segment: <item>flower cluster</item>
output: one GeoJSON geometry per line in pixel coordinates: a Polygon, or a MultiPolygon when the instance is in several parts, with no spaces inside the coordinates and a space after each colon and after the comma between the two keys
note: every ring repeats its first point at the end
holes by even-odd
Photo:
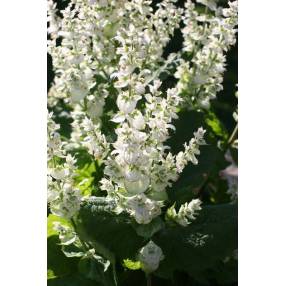
{"type": "Polygon", "coordinates": [[[184,227],[191,223],[192,220],[195,220],[197,213],[197,211],[201,210],[201,206],[200,206],[202,202],[198,199],[193,199],[190,203],[186,203],[180,206],[178,213],[176,212],[174,204],[171,208],[168,209],[167,214],[167,218],[171,220],[184,227]]]}
{"type": "Polygon", "coordinates": [[[94,124],[91,119],[85,117],[82,123],[83,129],[86,134],[85,138],[83,140],[83,145],[87,148],[89,153],[96,159],[101,159],[105,157],[109,150],[109,144],[106,140],[105,135],[101,133],[99,124],[94,124]]]}
{"type": "Polygon", "coordinates": [[[56,215],[67,218],[71,218],[80,208],[81,197],[80,190],[74,187],[74,180],[76,165],[75,167],[76,160],[69,154],[67,154],[63,148],[63,143],[61,142],[60,135],[56,130],[61,127],[52,120],[52,116],[51,112],[48,116],[48,201],[51,211],[56,215]]]}
{"type": "MultiPolygon", "coordinates": [[[[96,159],[104,160],[105,168],[105,177],[102,181],[102,190],[107,191],[108,195],[116,198],[120,206],[136,218],[138,223],[148,223],[156,216],[160,214],[160,209],[166,196],[165,191],[178,177],[188,162],[197,163],[195,155],[199,154],[199,146],[205,143],[203,139],[204,131],[200,128],[183,151],[174,156],[166,151],[164,143],[169,136],[169,130],[175,130],[171,120],[176,119],[179,105],[191,102],[207,107],[211,98],[220,90],[225,59],[224,52],[235,43],[235,29],[237,22],[237,1],[231,2],[228,9],[219,9],[214,1],[196,1],[206,6],[206,13],[202,14],[198,13],[193,2],[187,1],[184,9],[177,8],[171,0],[162,1],[154,12],[150,1],[100,1],[74,0],[62,11],[58,11],[52,1],[48,1],[48,14],[50,39],[49,48],[56,74],[54,84],[50,92],[50,98],[62,98],[73,107],[72,116],[74,120],[71,142],[87,148],[89,153],[96,159]],[[166,93],[160,89],[162,82],[158,79],[160,66],[164,63],[163,50],[182,19],[184,23],[183,34],[184,38],[183,53],[192,54],[192,61],[185,61],[179,54],[180,62],[175,75],[179,80],[176,87],[167,89],[166,93]],[[109,95],[115,99],[118,110],[110,120],[118,124],[115,130],[117,138],[115,142],[108,142],[101,130],[101,118],[105,104],[105,100],[109,95]],[[188,97],[183,96],[186,90],[192,94],[188,97]]],[[[71,179],[74,161],[69,155],[64,166],[54,166],[50,173],[52,178],[51,184],[55,185],[54,180],[60,180],[66,193],[71,192],[73,182],[64,182],[71,179]]],[[[52,144],[61,144],[55,132],[52,144]]],[[[49,152],[61,152],[52,147],[49,152]]]]}
{"type": "Polygon", "coordinates": [[[187,57],[191,56],[191,61],[187,61],[182,58],[174,76],[179,79],[178,84],[178,88],[188,103],[191,108],[209,108],[210,104],[210,100],[216,98],[216,93],[223,89],[222,84],[226,61],[225,54],[236,41],[236,34],[238,1],[229,2],[229,8],[222,9],[216,5],[216,1],[210,0],[195,0],[199,3],[205,5],[205,13],[200,13],[196,10],[196,6],[192,1],[188,0],[185,5],[185,12],[183,19],[185,26],[182,30],[184,39],[183,50],[187,57]]]}
{"type": "MultiPolygon", "coordinates": [[[[169,129],[175,129],[171,123],[172,119],[177,117],[177,107],[181,99],[178,97],[176,89],[168,89],[166,97],[162,97],[162,92],[158,90],[161,84],[160,80],[155,80],[153,84],[148,86],[150,93],[145,94],[145,104],[144,113],[136,108],[137,102],[132,98],[126,99],[126,106],[130,108],[122,115],[120,110],[113,119],[119,124],[115,131],[117,135],[117,139],[113,144],[114,149],[104,162],[106,166],[105,171],[106,178],[102,180],[102,189],[108,192],[108,195],[118,199],[118,204],[135,218],[137,222],[145,224],[150,223],[153,218],[160,215],[163,202],[166,198],[166,188],[172,184],[189,161],[197,163],[195,155],[199,153],[199,146],[205,144],[203,137],[205,131],[201,128],[193,134],[196,136],[187,144],[185,144],[185,151],[175,156],[165,151],[167,147],[163,144],[169,135],[169,129]]],[[[117,102],[119,110],[121,104],[117,102]]]]}
{"type": "MultiPolygon", "coordinates": [[[[215,1],[196,1],[206,7],[205,12],[199,13],[194,2],[186,1],[184,9],[176,7],[174,0],[162,0],[154,10],[152,1],[144,0],[97,1],[83,0],[72,0],[63,11],[58,11],[55,4],[49,0],[48,7],[49,35],[48,50],[52,58],[56,76],[49,94],[49,103],[52,107],[61,98],[72,108],[71,116],[73,120],[71,138],[65,145],[66,150],[82,147],[87,149],[94,159],[101,160],[104,166],[104,177],[101,181],[101,189],[118,202],[118,210],[124,210],[131,214],[138,223],[146,224],[161,213],[161,208],[167,197],[166,188],[170,187],[189,162],[198,163],[196,156],[200,153],[199,146],[205,144],[203,137],[205,132],[201,127],[194,134],[194,138],[184,145],[184,150],[175,155],[167,151],[168,147],[164,143],[175,129],[172,121],[178,118],[178,110],[183,104],[192,107],[207,107],[211,98],[221,89],[222,75],[225,63],[225,52],[235,41],[237,18],[237,1],[229,2],[229,8],[222,9],[216,5],[215,1]],[[182,31],[184,39],[182,52],[164,59],[163,50],[182,21],[184,25],[182,31]],[[172,63],[179,63],[175,76],[179,80],[173,88],[163,89],[159,76],[172,63]],[[103,133],[101,116],[109,114],[111,120],[117,125],[112,136],[103,133]],[[117,110],[106,106],[106,98],[115,102],[117,110]]],[[[59,186],[53,180],[60,180],[61,189],[68,193],[73,192],[78,195],[77,191],[72,190],[72,173],[74,159],[68,156],[65,165],[54,166],[50,173],[50,185],[59,186]],[[62,175],[55,179],[55,170],[62,175]],[[66,169],[68,164],[72,170],[66,169]],[[63,175],[64,170],[68,175],[63,175]]]]}

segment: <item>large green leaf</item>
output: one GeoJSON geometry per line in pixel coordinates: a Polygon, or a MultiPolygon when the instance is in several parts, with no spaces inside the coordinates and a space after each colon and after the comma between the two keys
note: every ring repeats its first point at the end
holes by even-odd
{"type": "Polygon", "coordinates": [[[161,247],[166,258],[161,262],[156,274],[163,277],[167,277],[171,278],[174,271],[185,271],[191,276],[202,281],[207,272],[215,268],[218,263],[224,260],[227,256],[231,256],[234,250],[237,249],[237,206],[229,204],[223,204],[225,205],[204,206],[197,219],[187,227],[183,227],[179,226],[166,228],[159,232],[153,237],[153,241],[161,247]]]}
{"type": "Polygon", "coordinates": [[[95,247],[96,252],[100,254],[104,257],[112,261],[115,258],[123,259],[130,258],[130,259],[134,258],[139,248],[141,248],[144,244],[144,238],[137,235],[136,231],[132,225],[133,223],[129,215],[123,213],[118,215],[110,211],[111,207],[108,202],[104,202],[104,198],[98,198],[92,202],[86,202],[82,204],[77,221],[78,230],[82,238],[87,241],[95,247]]]}

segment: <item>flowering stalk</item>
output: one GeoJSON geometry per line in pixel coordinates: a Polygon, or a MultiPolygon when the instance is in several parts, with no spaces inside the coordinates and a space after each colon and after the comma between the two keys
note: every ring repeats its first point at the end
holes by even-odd
{"type": "MultiPolygon", "coordinates": [[[[194,133],[194,137],[184,144],[183,149],[177,155],[170,152],[166,142],[175,130],[174,120],[178,119],[180,109],[185,107],[197,109],[209,107],[209,103],[222,88],[222,76],[225,69],[225,53],[235,42],[237,19],[237,1],[229,2],[229,8],[220,9],[213,0],[197,0],[196,2],[206,6],[206,13],[197,13],[195,2],[187,0],[184,9],[176,7],[176,0],[162,0],[154,10],[149,0],[100,0],[71,0],[64,10],[58,11],[53,1],[49,0],[48,5],[49,38],[48,51],[52,57],[55,74],[54,82],[49,92],[48,103],[50,107],[55,107],[59,101],[63,101],[71,110],[72,128],[71,137],[63,142],[58,132],[59,126],[52,120],[52,113],[48,117],[48,200],[52,214],[71,220],[79,212],[82,200],[92,200],[92,197],[83,197],[75,181],[77,168],[76,160],[70,153],[80,148],[85,149],[93,159],[102,163],[104,176],[100,179],[99,188],[106,196],[106,200],[112,200],[115,206],[112,210],[115,215],[125,212],[139,224],[148,224],[161,214],[168,198],[166,190],[171,187],[189,163],[197,165],[201,146],[206,144],[204,137],[206,131],[201,127],[194,133]],[[182,32],[184,40],[182,51],[163,57],[163,51],[180,24],[183,24],[182,32]],[[175,77],[178,81],[171,87],[165,89],[161,74],[166,71],[171,73],[171,63],[176,65],[175,77]],[[107,128],[107,120],[113,128],[107,128]]],[[[160,261],[164,258],[161,248],[151,241],[139,251],[139,258],[142,268],[148,275],[159,267],[160,261]]],[[[201,201],[196,199],[181,206],[177,214],[174,207],[169,208],[166,217],[179,225],[186,226],[194,219],[201,208],[201,201]]],[[[64,241],[73,231],[62,226],[55,225],[64,241]]],[[[73,237],[67,241],[73,243],[78,239],[73,237]]],[[[146,280],[151,284],[149,275],[146,280]]]]}
{"type": "Polygon", "coordinates": [[[216,1],[198,0],[196,1],[206,6],[206,11],[211,11],[208,13],[198,13],[195,5],[192,1],[188,0],[185,5],[185,12],[183,19],[185,26],[182,31],[184,39],[183,50],[187,57],[192,56],[191,61],[187,61],[182,58],[174,76],[179,79],[177,86],[184,97],[190,108],[201,108],[208,109],[210,106],[210,100],[216,98],[216,93],[222,90],[223,73],[225,70],[226,61],[225,54],[236,41],[236,35],[238,1],[229,2],[229,8],[222,9],[216,5],[216,1]]]}

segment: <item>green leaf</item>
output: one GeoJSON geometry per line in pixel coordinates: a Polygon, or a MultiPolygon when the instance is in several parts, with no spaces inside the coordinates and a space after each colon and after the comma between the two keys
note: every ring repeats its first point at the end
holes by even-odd
{"type": "Polygon", "coordinates": [[[141,266],[140,261],[133,261],[129,259],[124,259],[123,262],[123,266],[130,270],[137,270],[141,269],[141,266]]]}
{"type": "Polygon", "coordinates": [[[95,285],[93,280],[89,280],[78,274],[72,274],[62,277],[55,278],[53,279],[49,279],[47,283],[48,286],[100,286],[100,284],[96,285],[95,285]]]}
{"type": "Polygon", "coordinates": [[[193,133],[200,127],[203,127],[204,129],[208,129],[206,135],[209,133],[209,129],[210,129],[205,122],[204,112],[190,111],[182,111],[177,115],[179,115],[179,119],[173,122],[176,129],[173,134],[171,134],[170,138],[166,141],[166,145],[170,146],[171,148],[172,153],[175,154],[182,150],[185,142],[189,142],[192,137],[193,137],[193,133]]]}
{"type": "Polygon", "coordinates": [[[224,169],[228,164],[224,157],[224,153],[215,146],[208,145],[201,147],[201,154],[198,158],[199,162],[198,165],[189,164],[184,170],[177,181],[173,184],[172,188],[168,190],[169,199],[173,204],[175,201],[178,206],[186,202],[190,201],[197,196],[196,194],[204,184],[208,178],[213,177],[219,177],[220,170],[224,169]]]}
{"type": "Polygon", "coordinates": [[[110,262],[97,255],[93,255],[92,257],[83,257],[80,261],[78,266],[79,272],[87,278],[98,282],[105,286],[114,286],[110,264],[110,262]]]}
{"type": "Polygon", "coordinates": [[[81,250],[83,249],[73,244],[68,244],[70,245],[63,245],[62,248],[63,253],[68,257],[80,257],[84,256],[84,252],[81,250]]]}
{"type": "Polygon", "coordinates": [[[215,136],[222,138],[220,139],[227,140],[228,138],[228,134],[225,128],[222,123],[221,123],[217,117],[214,112],[209,111],[207,115],[206,116],[205,121],[208,127],[209,127],[215,136]]]}
{"type": "Polygon", "coordinates": [[[76,224],[77,224],[79,233],[84,240],[90,242],[95,247],[95,251],[111,261],[116,257],[120,259],[120,260],[128,258],[134,258],[137,252],[144,244],[144,239],[138,235],[132,225],[133,223],[129,215],[122,213],[117,215],[111,211],[113,205],[109,202],[104,200],[104,198],[96,198],[94,201],[83,203],[78,216],[76,224]]]}
{"type": "Polygon", "coordinates": [[[210,279],[212,279],[216,280],[219,285],[231,284],[237,282],[238,278],[238,265],[237,260],[231,259],[230,261],[226,263],[222,262],[217,263],[215,267],[207,272],[205,275],[210,279]]]}
{"type": "Polygon", "coordinates": [[[55,222],[59,222],[63,225],[71,227],[71,223],[63,218],[57,216],[53,214],[49,214],[47,221],[47,237],[49,237],[54,235],[58,235],[57,231],[53,229],[53,223],[55,222]]]}
{"type": "Polygon", "coordinates": [[[155,233],[159,231],[165,227],[165,225],[163,221],[160,217],[157,217],[150,222],[152,223],[146,224],[140,224],[134,223],[134,225],[133,225],[138,235],[143,237],[146,238],[151,238],[155,233]]]}
{"type": "Polygon", "coordinates": [[[179,226],[166,228],[156,234],[152,239],[155,243],[161,247],[165,257],[156,273],[158,276],[171,278],[173,271],[184,271],[194,278],[198,280],[203,277],[205,272],[214,269],[219,262],[223,260],[226,256],[230,256],[237,247],[237,206],[229,204],[223,204],[225,205],[203,206],[201,211],[197,219],[187,227],[181,227],[179,226]]]}
{"type": "Polygon", "coordinates": [[[93,161],[92,157],[88,152],[86,148],[77,148],[79,149],[74,149],[69,152],[75,157],[77,161],[76,160],[76,164],[78,168],[79,169],[83,169],[86,165],[90,165],[93,161]]]}
{"type": "Polygon", "coordinates": [[[78,258],[70,258],[66,257],[64,253],[62,251],[62,246],[60,245],[60,241],[58,237],[59,236],[53,235],[49,237],[47,243],[47,251],[48,257],[47,261],[48,271],[48,279],[54,278],[57,277],[62,277],[69,274],[73,273],[77,270],[78,258]]]}
{"type": "Polygon", "coordinates": [[[154,191],[152,192],[147,194],[147,197],[153,200],[159,201],[163,201],[168,200],[168,195],[166,191],[162,191],[158,192],[154,191]]]}
{"type": "Polygon", "coordinates": [[[91,195],[94,187],[94,176],[96,172],[95,163],[93,162],[89,163],[86,163],[81,169],[77,169],[76,171],[76,175],[74,179],[77,188],[80,189],[83,195],[91,195]]]}

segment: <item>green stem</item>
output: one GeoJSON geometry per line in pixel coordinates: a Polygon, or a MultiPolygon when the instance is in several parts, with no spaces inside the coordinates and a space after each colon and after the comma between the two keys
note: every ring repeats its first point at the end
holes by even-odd
{"type": "Polygon", "coordinates": [[[116,286],[118,285],[117,277],[115,263],[116,262],[112,263],[112,267],[113,277],[115,285],[116,286]]]}
{"type": "Polygon", "coordinates": [[[101,63],[99,59],[97,58],[95,54],[94,53],[94,57],[98,63],[99,66],[101,70],[105,76],[107,81],[109,81],[109,76],[108,75],[103,68],[101,63]]]}
{"type": "Polygon", "coordinates": [[[228,142],[227,143],[228,146],[232,145],[232,144],[234,141],[238,132],[238,123],[237,123],[230,137],[229,138],[228,142]]]}
{"type": "Polygon", "coordinates": [[[146,274],[146,276],[147,286],[152,286],[152,283],[151,274],[146,274]]]}
{"type": "Polygon", "coordinates": [[[73,218],[71,218],[71,223],[74,228],[75,232],[76,232],[79,239],[83,247],[86,252],[90,250],[89,249],[83,240],[82,240],[77,231],[77,228],[75,222],[73,218]]]}

